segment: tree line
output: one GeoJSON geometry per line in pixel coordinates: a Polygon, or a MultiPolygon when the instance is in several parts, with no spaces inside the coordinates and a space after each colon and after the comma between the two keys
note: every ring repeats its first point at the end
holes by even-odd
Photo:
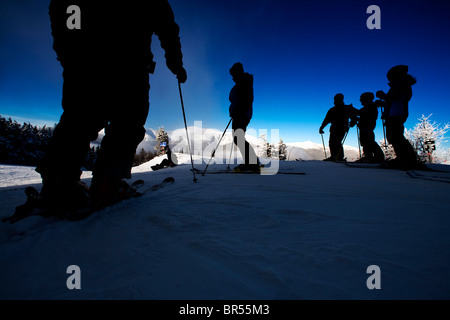
{"type": "MultiPolygon", "coordinates": [[[[25,122],[21,124],[14,120],[0,116],[0,163],[5,164],[32,166],[36,166],[44,155],[47,146],[53,134],[53,128],[45,126],[41,127],[35,126],[25,122]]],[[[92,170],[100,148],[99,146],[92,146],[87,154],[83,165],[86,170],[92,170]]],[[[133,166],[137,166],[154,158],[156,153],[142,149],[135,154],[133,166]]]]}

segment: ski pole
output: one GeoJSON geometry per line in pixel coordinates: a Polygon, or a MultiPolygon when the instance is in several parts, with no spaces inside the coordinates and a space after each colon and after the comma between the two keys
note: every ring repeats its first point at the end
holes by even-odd
{"type": "Polygon", "coordinates": [[[184,121],[186,132],[188,146],[188,150],[189,150],[192,168],[193,175],[194,177],[193,181],[196,182],[197,182],[197,177],[196,179],[195,173],[193,161],[192,152],[191,152],[189,136],[188,131],[184,105],[181,88],[181,85],[179,81],[178,82],[178,86],[179,90],[180,98],[182,109],[184,121]]]}
{"type": "Polygon", "coordinates": [[[322,143],[323,141],[323,145],[325,157],[326,160],[328,158],[327,155],[325,146],[324,141],[323,135],[321,132],[322,143]]]}
{"type": "Polygon", "coordinates": [[[383,134],[384,136],[384,144],[385,142],[384,146],[387,152],[387,146],[386,131],[384,115],[384,109],[382,105],[380,107],[382,115],[383,134]]]}
{"type": "Polygon", "coordinates": [[[360,138],[360,136],[359,128],[357,125],[357,132],[358,144],[359,154],[360,160],[362,156],[361,153],[360,138]]]}
{"type": "Polygon", "coordinates": [[[227,169],[230,169],[231,157],[234,146],[233,143],[232,143],[230,151],[229,159],[227,169]]]}
{"type": "Polygon", "coordinates": [[[384,138],[385,148],[387,152],[388,144],[387,146],[386,134],[386,130],[385,119],[382,119],[383,129],[384,138]]]}
{"type": "Polygon", "coordinates": [[[204,176],[207,169],[212,159],[215,155],[215,153],[218,147],[228,128],[232,121],[232,118],[231,118],[226,127],[216,147],[213,152],[209,161],[202,174],[202,176],[204,176]]]}

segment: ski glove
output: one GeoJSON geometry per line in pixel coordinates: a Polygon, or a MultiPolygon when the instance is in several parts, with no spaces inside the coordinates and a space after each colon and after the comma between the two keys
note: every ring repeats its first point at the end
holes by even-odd
{"type": "Polygon", "coordinates": [[[179,71],[176,74],[177,78],[180,84],[181,83],[185,83],[187,79],[187,75],[186,71],[182,66],[179,71]]]}
{"type": "Polygon", "coordinates": [[[319,130],[320,135],[321,134],[322,134],[326,133],[324,132],[322,126],[319,130]]]}
{"type": "Polygon", "coordinates": [[[376,92],[376,97],[383,100],[386,100],[387,97],[386,93],[385,93],[381,90],[380,90],[376,92]]]}

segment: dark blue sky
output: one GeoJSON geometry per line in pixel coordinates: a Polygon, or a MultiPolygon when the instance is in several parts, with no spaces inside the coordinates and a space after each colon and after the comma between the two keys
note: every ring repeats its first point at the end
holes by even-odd
{"type": "MultiPolygon", "coordinates": [[[[254,75],[254,117],[250,125],[258,134],[260,129],[280,129],[280,135],[285,142],[310,141],[321,143],[318,129],[327,111],[333,104],[333,96],[339,92],[344,94],[346,102],[360,108],[359,95],[367,91],[388,90],[386,73],[391,66],[405,63],[417,80],[410,105],[410,117],[405,126],[411,129],[422,114],[433,114],[431,119],[439,123],[450,122],[450,109],[447,95],[450,88],[450,40],[450,4],[439,1],[373,1],[355,0],[351,1],[221,0],[171,0],[171,4],[179,26],[188,80],[182,87],[189,126],[196,121],[203,121],[203,127],[216,128],[222,131],[228,122],[228,95],[233,83],[228,71],[234,62],[241,61],[246,71],[254,75]],[[367,7],[374,4],[381,8],[381,30],[370,30],[366,27],[367,7]]],[[[35,123],[56,123],[61,113],[61,68],[55,58],[52,46],[48,14],[49,0],[3,1],[0,13],[0,114],[35,123]]],[[[184,127],[176,78],[167,70],[158,39],[154,39],[152,46],[157,62],[156,73],[151,76],[150,109],[147,126],[155,129],[163,125],[168,130],[184,127]]],[[[357,146],[356,129],[352,129],[347,140],[348,144],[357,146]]],[[[376,133],[378,141],[383,139],[380,120],[376,133]]]]}

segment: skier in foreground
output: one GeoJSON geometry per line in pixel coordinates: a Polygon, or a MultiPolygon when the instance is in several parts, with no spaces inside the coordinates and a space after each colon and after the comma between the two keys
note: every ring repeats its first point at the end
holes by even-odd
{"type": "Polygon", "coordinates": [[[87,205],[91,199],[96,206],[105,206],[122,200],[128,193],[130,186],[123,180],[131,178],[131,167],[136,148],[145,136],[144,126],[149,110],[149,73],[153,73],[155,65],[150,49],[152,34],[157,34],[164,49],[167,67],[176,75],[180,83],[185,83],[187,76],[183,67],[181,46],[179,36],[179,26],[175,23],[173,12],[167,0],[142,1],[138,3],[115,5],[102,1],[63,1],[52,0],[49,12],[55,51],[63,69],[63,82],[62,105],[64,111],[56,128],[45,156],[35,170],[41,174],[43,186],[41,192],[42,205],[56,212],[74,211],[87,205]],[[105,133],[94,169],[92,182],[88,192],[87,188],[80,180],[82,162],[90,146],[90,141],[97,139],[98,132],[105,128],[105,133]],[[78,24],[69,28],[71,22],[76,21],[76,16],[70,17],[68,8],[78,4],[80,14],[78,24]]]}
{"type": "Polygon", "coordinates": [[[231,90],[229,97],[230,102],[229,113],[232,120],[232,127],[234,143],[237,145],[245,162],[234,168],[234,172],[249,171],[259,172],[261,167],[259,160],[252,146],[245,140],[245,132],[253,114],[253,110],[252,106],[253,102],[253,76],[250,74],[245,72],[242,63],[238,62],[233,65],[230,70],[230,74],[236,84],[231,90]]]}
{"type": "Polygon", "coordinates": [[[388,71],[387,76],[389,83],[390,89],[386,94],[382,91],[377,91],[376,96],[384,101],[384,112],[383,117],[385,120],[387,141],[393,146],[396,155],[395,159],[386,162],[382,165],[389,168],[415,168],[419,165],[416,153],[413,147],[404,136],[404,125],[409,115],[409,102],[412,96],[412,87],[416,82],[415,78],[408,74],[408,66],[404,65],[398,65],[393,67],[388,71]]]}
{"type": "Polygon", "coordinates": [[[357,115],[357,111],[352,104],[348,105],[345,105],[344,100],[344,94],[339,93],[334,96],[334,106],[327,113],[319,130],[319,134],[324,134],[323,129],[331,122],[330,131],[329,144],[331,156],[323,161],[343,161],[344,159],[343,140],[350,128],[354,126],[357,122],[358,118],[357,115]],[[350,127],[349,127],[349,120],[350,122],[350,127]]]}
{"type": "Polygon", "coordinates": [[[365,92],[360,96],[360,100],[362,107],[358,112],[359,117],[358,124],[360,136],[360,141],[363,148],[364,156],[360,159],[355,162],[382,163],[385,158],[384,154],[381,148],[376,141],[374,131],[376,127],[376,123],[378,116],[378,103],[374,101],[374,94],[371,92],[365,92]]]}

